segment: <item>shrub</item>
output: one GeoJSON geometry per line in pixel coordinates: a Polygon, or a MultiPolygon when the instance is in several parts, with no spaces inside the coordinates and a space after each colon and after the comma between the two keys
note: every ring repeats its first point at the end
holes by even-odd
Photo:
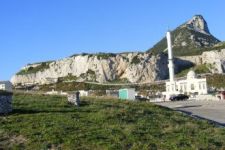
{"type": "Polygon", "coordinates": [[[68,74],[67,76],[58,78],[58,82],[72,81],[76,81],[77,79],[77,77],[72,75],[73,74],[68,74]]]}
{"type": "Polygon", "coordinates": [[[116,54],[112,53],[100,53],[96,54],[97,58],[97,59],[101,60],[99,59],[107,59],[111,57],[116,57],[116,54]]]}
{"type": "Polygon", "coordinates": [[[140,57],[139,59],[137,55],[135,56],[134,56],[131,62],[131,64],[139,64],[141,62],[140,57]]]}

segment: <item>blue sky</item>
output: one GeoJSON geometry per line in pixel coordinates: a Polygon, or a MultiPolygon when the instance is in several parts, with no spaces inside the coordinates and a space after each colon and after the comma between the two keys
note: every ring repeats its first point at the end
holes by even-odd
{"type": "Polygon", "coordinates": [[[191,18],[194,14],[201,14],[207,20],[211,33],[221,40],[225,40],[225,17],[224,12],[225,0],[219,0],[210,1],[202,0],[140,0],[0,0],[0,50],[1,54],[0,65],[0,80],[7,80],[23,66],[29,63],[58,59],[69,56],[73,54],[85,52],[89,53],[104,52],[115,52],[113,53],[128,51],[144,51],[151,47],[163,37],[168,27],[173,29],[191,18]]]}

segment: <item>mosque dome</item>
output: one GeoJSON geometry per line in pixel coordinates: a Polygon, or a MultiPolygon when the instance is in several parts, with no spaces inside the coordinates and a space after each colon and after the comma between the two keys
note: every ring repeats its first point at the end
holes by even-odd
{"type": "Polygon", "coordinates": [[[187,79],[192,79],[196,77],[196,73],[192,70],[188,72],[187,75],[187,79]]]}

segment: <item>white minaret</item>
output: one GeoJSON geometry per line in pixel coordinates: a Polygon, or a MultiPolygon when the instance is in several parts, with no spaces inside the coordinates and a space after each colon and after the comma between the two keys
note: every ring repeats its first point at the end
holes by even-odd
{"type": "Polygon", "coordinates": [[[169,74],[170,82],[174,82],[174,70],[173,57],[172,48],[171,39],[171,35],[169,30],[166,35],[167,39],[168,51],[168,62],[169,74]]]}

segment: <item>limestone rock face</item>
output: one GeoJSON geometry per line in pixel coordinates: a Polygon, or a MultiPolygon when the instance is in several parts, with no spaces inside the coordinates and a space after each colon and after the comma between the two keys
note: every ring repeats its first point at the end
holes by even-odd
{"type": "MultiPolygon", "coordinates": [[[[76,77],[76,81],[106,82],[121,79],[125,79],[132,83],[141,82],[148,82],[160,79],[164,79],[168,77],[167,56],[163,54],[155,56],[148,53],[123,53],[121,54],[116,54],[112,56],[104,57],[104,58],[97,55],[78,55],[49,63],[47,68],[33,73],[26,72],[26,73],[14,75],[11,80],[14,85],[25,84],[48,84],[50,79],[56,79],[71,76],[76,77]]],[[[33,64],[23,67],[21,71],[32,69],[39,67],[41,64],[33,64]]],[[[57,82],[57,80],[53,80],[52,82],[57,82]]]]}
{"type": "Polygon", "coordinates": [[[195,15],[192,19],[187,22],[184,26],[188,26],[187,27],[196,31],[201,32],[206,34],[210,34],[209,29],[207,23],[203,17],[204,16],[199,15],[195,15]]]}
{"type": "MultiPolygon", "coordinates": [[[[99,82],[101,83],[116,80],[120,80],[124,79],[132,83],[138,83],[151,82],[157,80],[162,80],[168,78],[168,59],[167,54],[152,55],[148,53],[123,53],[105,57],[101,57],[97,55],[78,55],[71,57],[66,58],[48,63],[48,67],[35,72],[29,72],[30,69],[38,68],[42,64],[34,64],[28,65],[22,68],[22,72],[29,70],[22,74],[18,73],[12,77],[11,82],[15,85],[27,85],[56,83],[61,77],[64,81],[64,78],[72,76],[74,81],[82,82],[86,81],[91,82],[99,82]]],[[[189,56],[185,56],[174,58],[175,72],[177,72],[181,70],[187,66],[193,65],[210,64],[210,68],[209,68],[212,73],[225,73],[225,49],[220,49],[222,50],[218,50],[203,52],[203,55],[189,56]]]]}
{"type": "Polygon", "coordinates": [[[179,59],[188,61],[193,63],[194,64],[199,65],[206,64],[210,64],[211,67],[209,68],[212,73],[225,73],[225,49],[220,49],[222,50],[216,50],[205,52],[204,51],[202,55],[192,56],[187,56],[179,57],[179,59]]]}

